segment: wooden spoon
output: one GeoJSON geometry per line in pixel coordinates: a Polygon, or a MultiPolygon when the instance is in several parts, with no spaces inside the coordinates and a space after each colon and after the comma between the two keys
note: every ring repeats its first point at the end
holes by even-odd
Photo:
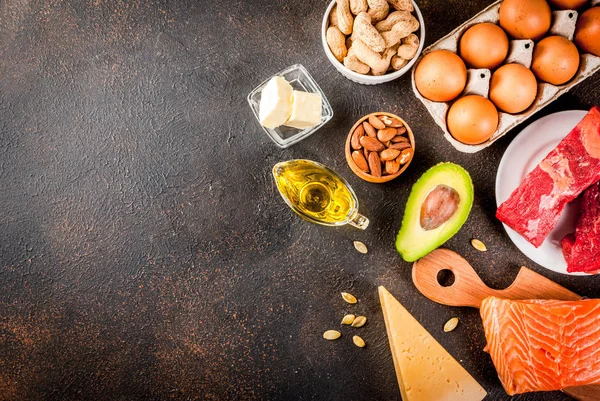
{"type": "MultiPolygon", "coordinates": [[[[539,299],[580,300],[582,297],[563,287],[543,276],[525,267],[521,268],[513,283],[507,288],[503,290],[496,290],[486,286],[471,266],[463,257],[448,249],[437,249],[413,264],[412,275],[413,281],[418,290],[425,296],[431,300],[444,305],[455,306],[467,306],[479,308],[484,298],[494,296],[510,299],[539,299]],[[438,280],[438,273],[446,269],[451,271],[454,275],[454,282],[448,286],[442,286],[438,280]]],[[[564,389],[563,391],[578,400],[583,401],[600,401],[600,385],[588,385],[564,389]]]]}

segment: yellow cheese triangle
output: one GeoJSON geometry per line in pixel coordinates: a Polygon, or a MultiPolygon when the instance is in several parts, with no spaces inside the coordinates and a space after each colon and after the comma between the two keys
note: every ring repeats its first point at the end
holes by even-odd
{"type": "Polygon", "coordinates": [[[379,294],[395,368],[403,401],[436,401],[447,400],[480,401],[486,396],[486,392],[478,383],[424,328],[384,287],[380,285],[379,294]]]}

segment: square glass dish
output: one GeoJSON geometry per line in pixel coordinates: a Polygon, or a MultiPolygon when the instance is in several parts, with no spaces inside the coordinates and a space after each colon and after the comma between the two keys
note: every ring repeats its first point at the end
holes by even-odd
{"type": "Polygon", "coordinates": [[[281,148],[286,148],[294,144],[311,135],[326,123],[333,117],[333,111],[325,95],[314,79],[302,65],[296,64],[277,73],[267,79],[250,92],[247,98],[254,115],[258,123],[271,139],[281,148]],[[260,125],[259,112],[259,106],[261,98],[261,91],[270,79],[275,76],[281,76],[287,80],[294,89],[311,93],[317,93],[321,95],[322,103],[322,111],[321,122],[316,126],[304,129],[282,126],[272,129],[260,125]]]}

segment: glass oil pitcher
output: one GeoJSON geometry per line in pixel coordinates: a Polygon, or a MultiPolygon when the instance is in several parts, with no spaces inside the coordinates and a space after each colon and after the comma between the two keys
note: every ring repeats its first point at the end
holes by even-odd
{"type": "Polygon", "coordinates": [[[358,213],[358,201],[354,192],[347,182],[339,175],[322,164],[310,160],[298,159],[278,163],[272,168],[277,187],[285,202],[302,218],[313,223],[330,226],[339,226],[348,224],[363,230],[367,228],[369,221],[366,217],[358,213]]]}

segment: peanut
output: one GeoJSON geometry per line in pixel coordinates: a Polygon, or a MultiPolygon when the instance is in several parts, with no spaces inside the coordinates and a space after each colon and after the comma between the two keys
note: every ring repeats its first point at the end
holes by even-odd
{"type": "Polygon", "coordinates": [[[394,11],[387,16],[387,18],[379,22],[375,26],[379,32],[391,30],[396,23],[400,21],[408,21],[413,16],[407,11],[394,11]]]}
{"type": "Polygon", "coordinates": [[[392,69],[396,71],[399,70],[405,66],[408,62],[408,60],[396,55],[397,56],[393,56],[391,62],[392,69]]]}
{"type": "Polygon", "coordinates": [[[354,55],[350,56],[345,57],[343,61],[344,65],[351,70],[360,74],[368,74],[370,70],[370,67],[359,60],[354,55]]]}
{"type": "Polygon", "coordinates": [[[352,14],[357,15],[361,13],[362,12],[366,12],[368,8],[368,5],[366,0],[350,0],[350,10],[352,14]]]}
{"type": "Polygon", "coordinates": [[[386,71],[390,61],[391,61],[391,55],[388,61],[381,57],[378,53],[373,50],[361,40],[357,39],[353,44],[352,48],[357,58],[362,62],[369,66],[372,70],[373,75],[380,75],[386,71]]]}
{"type": "Polygon", "coordinates": [[[411,0],[387,0],[388,3],[395,9],[400,11],[405,10],[403,11],[408,11],[410,12],[414,10],[414,8],[411,0]]]}
{"type": "Polygon", "coordinates": [[[328,44],[330,49],[334,56],[338,61],[343,62],[343,61],[347,54],[347,50],[345,42],[345,36],[338,28],[334,26],[330,26],[326,32],[326,40],[328,44]]]}
{"type": "Polygon", "coordinates": [[[384,39],[371,23],[371,16],[365,12],[361,12],[354,20],[353,29],[353,40],[360,39],[375,52],[383,52],[388,47],[384,39]]]}
{"type": "Polygon", "coordinates": [[[397,48],[393,47],[389,48],[388,48],[384,51],[382,59],[382,63],[380,69],[372,69],[372,73],[374,76],[383,75],[386,73],[389,67],[391,62],[391,58],[397,53],[397,48]]]}
{"type": "Polygon", "coordinates": [[[375,152],[371,152],[369,155],[368,160],[369,168],[371,172],[372,175],[379,178],[382,176],[381,165],[381,161],[378,154],[375,152]]]}
{"type": "Polygon", "coordinates": [[[337,14],[338,27],[340,31],[346,35],[348,35],[352,33],[353,22],[353,18],[349,8],[349,0],[336,0],[337,6],[336,12],[337,14]]]}
{"type": "Polygon", "coordinates": [[[385,124],[377,117],[374,115],[370,115],[368,119],[369,123],[370,124],[374,127],[373,128],[380,130],[385,128],[385,124]]]}
{"type": "Polygon", "coordinates": [[[338,27],[337,10],[337,4],[335,4],[332,9],[330,13],[330,19],[329,17],[330,26],[333,26],[338,27]]]}
{"type": "Polygon", "coordinates": [[[386,31],[381,33],[381,35],[384,39],[387,47],[390,47],[400,43],[402,38],[406,37],[413,32],[409,21],[399,21],[394,25],[390,31],[386,31]]]}
{"type": "Polygon", "coordinates": [[[374,23],[382,20],[386,18],[389,12],[389,5],[386,0],[367,0],[369,8],[368,13],[371,17],[374,23]]]}
{"type": "Polygon", "coordinates": [[[415,56],[419,46],[419,39],[416,34],[411,33],[406,37],[402,39],[401,45],[398,49],[398,56],[406,60],[412,59],[415,56]]]}
{"type": "Polygon", "coordinates": [[[358,167],[362,170],[367,173],[369,172],[369,165],[362,152],[361,152],[357,150],[353,151],[351,155],[353,160],[358,167]]]}

